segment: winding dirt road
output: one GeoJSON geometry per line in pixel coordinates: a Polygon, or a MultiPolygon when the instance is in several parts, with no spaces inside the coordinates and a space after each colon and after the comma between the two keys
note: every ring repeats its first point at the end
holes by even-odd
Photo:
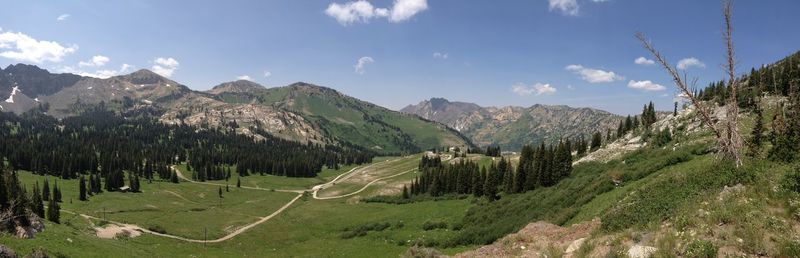
{"type": "MultiPolygon", "coordinates": [[[[314,199],[324,200],[340,198],[351,196],[360,193],[376,182],[398,176],[416,170],[412,169],[397,174],[376,179],[370,182],[356,192],[343,195],[328,197],[317,197],[318,191],[334,184],[340,180],[345,180],[355,175],[357,170],[367,169],[380,164],[393,162],[410,156],[404,157],[372,164],[362,167],[356,167],[346,172],[339,175],[330,181],[322,184],[316,185],[311,188],[303,190],[289,189],[270,189],[257,187],[241,186],[241,188],[254,190],[296,193],[296,196],[277,210],[255,222],[245,225],[222,237],[210,240],[204,239],[194,239],[152,231],[135,224],[131,224],[114,221],[107,222],[120,226],[133,228],[141,232],[163,237],[189,242],[198,243],[217,243],[225,241],[245,232],[254,227],[267,221],[280,214],[303,196],[306,192],[311,192],[314,199]]],[[[170,167],[180,179],[192,183],[217,186],[227,186],[222,184],[209,182],[199,182],[186,177],[174,166],[170,167]]],[[[63,212],[78,215],[88,219],[101,220],[103,219],[89,215],[67,210],[62,210],[63,212]]],[[[173,194],[183,197],[176,193],[168,191],[173,194]]]]}

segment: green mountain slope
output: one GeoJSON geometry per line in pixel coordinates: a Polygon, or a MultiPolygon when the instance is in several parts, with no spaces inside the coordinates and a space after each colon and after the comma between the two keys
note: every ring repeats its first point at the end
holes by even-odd
{"type": "Polygon", "coordinates": [[[296,83],[289,86],[267,89],[253,94],[253,99],[264,105],[270,105],[291,111],[299,114],[316,126],[328,137],[334,140],[353,144],[386,153],[405,153],[416,152],[427,149],[445,146],[471,146],[468,140],[455,131],[441,124],[424,120],[418,117],[393,111],[340,93],[332,89],[304,83],[296,83]]]}

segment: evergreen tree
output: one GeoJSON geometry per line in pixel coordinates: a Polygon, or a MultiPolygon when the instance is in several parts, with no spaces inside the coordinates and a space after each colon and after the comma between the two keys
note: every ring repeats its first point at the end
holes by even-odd
{"type": "Polygon", "coordinates": [[[48,220],[57,224],[60,224],[60,208],[58,203],[54,198],[49,201],[49,202],[47,210],[47,218],[48,220]]]}
{"type": "Polygon", "coordinates": [[[490,171],[486,176],[484,185],[483,189],[484,191],[484,195],[491,201],[497,200],[499,198],[497,194],[497,188],[498,182],[496,181],[497,177],[492,174],[497,172],[495,171],[490,171]]]}
{"type": "Polygon", "coordinates": [[[677,116],[678,106],[678,102],[676,102],[678,101],[674,102],[674,109],[673,116],[677,116]]]}
{"type": "Polygon", "coordinates": [[[407,186],[405,185],[404,184],[402,191],[402,198],[404,199],[408,199],[410,198],[407,186]]]}
{"type": "Polygon", "coordinates": [[[56,181],[53,188],[53,199],[57,202],[62,202],[62,198],[60,189],[58,187],[57,181],[56,181]]]}
{"type": "Polygon", "coordinates": [[[760,104],[756,102],[754,105],[754,110],[752,111],[756,114],[755,123],[751,135],[750,139],[748,143],[749,150],[748,155],[752,157],[756,157],[760,155],[761,148],[762,142],[762,137],[764,128],[763,121],[763,112],[760,106],[760,104]]]}
{"type": "Polygon", "coordinates": [[[50,199],[50,190],[49,183],[47,177],[46,179],[45,177],[42,191],[42,195],[43,201],[49,201],[50,199]]]}
{"type": "Polygon", "coordinates": [[[219,198],[223,198],[223,191],[221,187],[221,185],[218,189],[218,192],[219,198]]]}
{"type": "Polygon", "coordinates": [[[237,188],[241,188],[241,182],[239,177],[237,177],[237,182],[236,186],[237,188]]]}
{"type": "Polygon", "coordinates": [[[0,211],[7,209],[9,205],[10,201],[8,194],[8,191],[5,178],[6,174],[5,170],[0,169],[0,211]]]}
{"type": "Polygon", "coordinates": [[[179,179],[176,172],[173,171],[171,174],[170,181],[171,183],[175,183],[175,184],[179,183],[179,179]]]}
{"type": "Polygon", "coordinates": [[[86,201],[87,199],[87,195],[86,182],[84,176],[80,176],[79,181],[79,200],[82,201],[86,201]]]}
{"type": "Polygon", "coordinates": [[[595,132],[592,137],[590,151],[593,152],[599,149],[602,145],[602,136],[600,132],[595,132]]]}
{"type": "MultiPolygon", "coordinates": [[[[34,184],[33,189],[33,194],[31,199],[32,205],[31,209],[33,213],[40,217],[40,218],[44,218],[45,214],[45,211],[43,202],[40,190],[38,186],[38,181],[34,184]]],[[[0,191],[4,190],[4,186],[0,186],[0,191]]],[[[5,195],[5,192],[0,192],[0,195],[5,195]]],[[[1,175],[0,175],[1,178],[3,176],[1,175]]],[[[2,183],[1,180],[0,183],[2,183]]]]}

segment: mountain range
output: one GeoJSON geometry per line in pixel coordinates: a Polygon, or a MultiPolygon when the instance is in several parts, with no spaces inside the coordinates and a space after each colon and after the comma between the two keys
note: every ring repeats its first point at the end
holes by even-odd
{"type": "Polygon", "coordinates": [[[400,110],[403,112],[417,115],[425,119],[443,123],[467,136],[476,144],[480,146],[496,145],[505,150],[518,150],[526,144],[555,143],[561,139],[587,135],[596,131],[604,132],[610,128],[616,128],[622,117],[605,111],[589,108],[575,108],[562,105],[544,105],[538,104],[528,107],[509,106],[503,107],[482,107],[476,104],[472,103],[450,101],[443,98],[432,98],[414,105],[410,105],[400,110]]]}
{"type": "Polygon", "coordinates": [[[354,146],[384,154],[408,153],[445,146],[473,147],[472,143],[458,132],[440,123],[426,120],[417,116],[394,111],[351,97],[329,88],[301,82],[282,87],[267,88],[254,82],[242,80],[223,83],[207,91],[195,91],[184,85],[145,69],[130,74],[101,79],[65,73],[56,75],[34,65],[16,64],[0,70],[0,97],[9,96],[0,105],[2,111],[20,113],[41,107],[54,117],[64,117],[74,115],[89,107],[100,105],[130,115],[144,115],[156,117],[164,123],[189,125],[204,128],[226,129],[256,137],[265,133],[300,142],[354,146]]]}

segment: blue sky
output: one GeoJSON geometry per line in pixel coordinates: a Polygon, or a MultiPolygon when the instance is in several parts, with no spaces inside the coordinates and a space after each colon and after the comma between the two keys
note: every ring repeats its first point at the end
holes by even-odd
{"type": "MultiPolygon", "coordinates": [[[[693,58],[703,65],[688,65],[685,71],[691,76],[698,76],[701,85],[723,78],[720,2],[688,0],[667,1],[621,0],[527,0],[523,1],[407,0],[199,1],[154,1],[3,1],[0,15],[0,66],[19,62],[35,64],[54,72],[70,72],[103,77],[144,68],[155,70],[194,89],[205,90],[217,84],[244,76],[269,87],[303,81],[330,87],[352,96],[394,109],[432,97],[471,102],[486,106],[553,104],[598,108],[621,114],[637,113],[645,102],[653,100],[660,109],[671,110],[675,86],[657,65],[637,64],[633,61],[642,56],[650,58],[633,37],[636,31],[644,32],[674,65],[683,59],[693,58]]],[[[796,33],[796,11],[800,9],[800,0],[767,1],[737,0],[734,4],[734,37],[740,73],[800,50],[800,33],[796,33]]]]}

